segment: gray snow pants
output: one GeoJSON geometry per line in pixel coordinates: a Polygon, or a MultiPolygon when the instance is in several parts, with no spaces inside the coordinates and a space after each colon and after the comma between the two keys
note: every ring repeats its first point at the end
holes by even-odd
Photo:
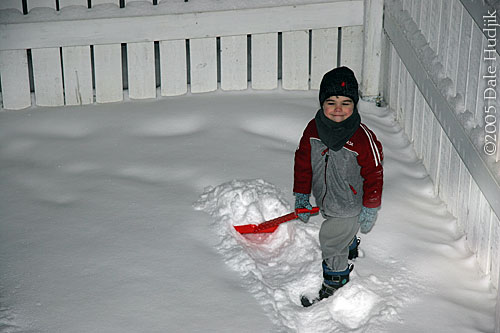
{"type": "Polygon", "coordinates": [[[357,233],[359,229],[358,216],[352,217],[331,217],[326,219],[322,224],[319,234],[319,238],[322,256],[329,268],[333,271],[343,271],[347,269],[348,265],[349,246],[354,237],[357,233]]]}

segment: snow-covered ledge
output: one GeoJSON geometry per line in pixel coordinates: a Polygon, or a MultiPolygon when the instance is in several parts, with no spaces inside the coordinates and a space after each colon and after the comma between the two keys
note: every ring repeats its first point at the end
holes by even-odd
{"type": "Polygon", "coordinates": [[[0,50],[7,50],[121,43],[146,42],[192,38],[214,37],[266,33],[273,31],[293,31],[328,28],[332,26],[332,13],[335,13],[335,27],[362,25],[363,1],[341,1],[325,2],[320,0],[315,3],[306,3],[299,6],[295,4],[288,5],[255,7],[263,1],[254,3],[247,8],[235,7],[227,2],[212,2],[211,10],[202,11],[203,7],[197,6],[182,10],[165,2],[155,6],[147,2],[132,2],[123,9],[111,4],[99,5],[90,9],[80,6],[70,6],[58,12],[49,8],[35,8],[26,16],[15,10],[0,11],[0,50]],[[352,16],[352,12],[361,14],[352,16]]]}

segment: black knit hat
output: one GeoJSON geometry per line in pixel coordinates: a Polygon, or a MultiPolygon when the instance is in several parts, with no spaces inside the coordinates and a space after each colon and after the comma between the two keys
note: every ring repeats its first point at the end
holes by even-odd
{"type": "Polygon", "coordinates": [[[343,66],[334,69],[326,73],[323,77],[320,85],[319,98],[321,107],[326,99],[332,96],[344,96],[348,97],[352,99],[355,105],[359,102],[358,83],[354,74],[352,70],[347,67],[343,66]]]}

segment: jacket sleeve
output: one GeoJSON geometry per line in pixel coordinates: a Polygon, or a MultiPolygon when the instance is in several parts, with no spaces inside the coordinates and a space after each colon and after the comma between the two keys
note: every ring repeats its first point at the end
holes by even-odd
{"type": "Polygon", "coordinates": [[[313,129],[315,129],[315,123],[313,119],[308,125],[304,131],[298,147],[295,153],[294,166],[294,183],[293,190],[295,193],[299,193],[310,194],[312,185],[312,177],[311,154],[311,148],[310,139],[313,129]]]}
{"type": "Polygon", "coordinates": [[[381,205],[381,201],[383,185],[383,168],[382,164],[383,158],[383,152],[381,143],[377,139],[375,135],[372,131],[362,124],[362,127],[366,136],[366,141],[361,152],[357,157],[358,163],[361,167],[361,175],[364,179],[363,186],[363,205],[368,208],[376,208],[381,205]]]}

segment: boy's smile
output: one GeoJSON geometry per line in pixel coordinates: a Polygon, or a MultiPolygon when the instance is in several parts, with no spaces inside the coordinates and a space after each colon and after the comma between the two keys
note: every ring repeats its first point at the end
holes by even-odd
{"type": "Polygon", "coordinates": [[[341,122],[346,119],[350,117],[353,113],[354,107],[354,103],[352,99],[348,97],[344,96],[332,96],[327,98],[323,104],[323,111],[326,117],[331,120],[335,122],[341,122]]]}

